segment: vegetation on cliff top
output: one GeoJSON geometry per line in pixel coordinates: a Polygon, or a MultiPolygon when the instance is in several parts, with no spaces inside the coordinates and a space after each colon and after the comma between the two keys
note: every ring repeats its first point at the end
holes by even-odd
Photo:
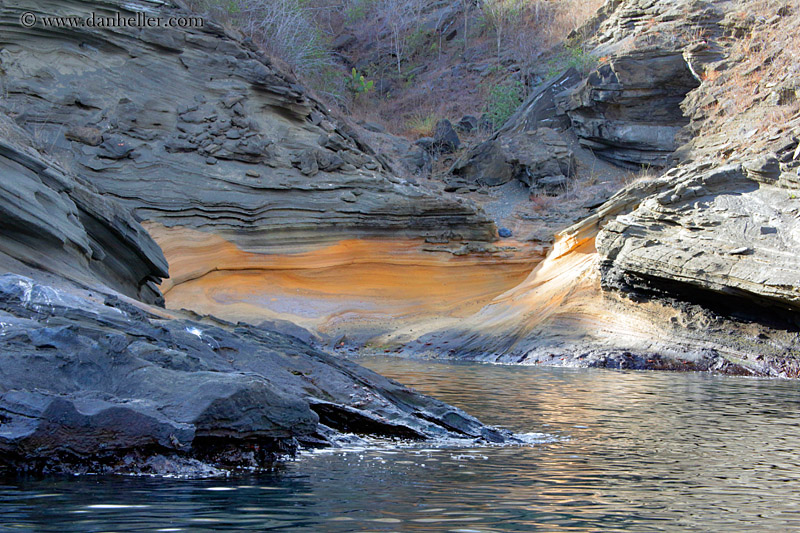
{"type": "Polygon", "coordinates": [[[419,135],[421,122],[434,122],[440,118],[458,119],[466,113],[478,114],[488,109],[494,122],[497,118],[492,110],[506,105],[498,100],[498,86],[516,90],[539,80],[556,68],[586,57],[583,50],[570,50],[566,53],[551,51],[570,33],[596,12],[604,0],[564,0],[557,2],[541,0],[451,0],[440,2],[421,0],[191,0],[193,8],[242,31],[271,54],[289,64],[304,82],[330,105],[339,107],[356,118],[381,123],[391,132],[412,137],[419,135]],[[373,83],[374,91],[352,91],[351,68],[373,83]]]}

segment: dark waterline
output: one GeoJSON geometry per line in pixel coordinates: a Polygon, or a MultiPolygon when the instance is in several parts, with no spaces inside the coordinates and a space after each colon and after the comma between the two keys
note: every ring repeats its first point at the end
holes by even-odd
{"type": "Polygon", "coordinates": [[[798,382],[722,377],[709,375],[520,367],[411,361],[387,358],[364,358],[360,363],[475,414],[486,422],[523,432],[544,432],[550,436],[532,447],[444,449],[422,448],[404,449],[390,448],[306,455],[271,474],[226,480],[184,480],[100,477],[4,480],[0,486],[0,529],[48,531],[270,531],[562,531],[613,530],[646,531],[739,531],[800,529],[800,461],[796,449],[800,439],[800,391],[798,382]]]}

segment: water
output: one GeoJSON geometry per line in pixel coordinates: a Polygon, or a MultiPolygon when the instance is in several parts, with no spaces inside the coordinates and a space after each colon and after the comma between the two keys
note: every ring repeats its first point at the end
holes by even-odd
{"type": "Polygon", "coordinates": [[[422,362],[383,358],[360,359],[363,364],[478,415],[485,421],[521,432],[547,433],[530,447],[444,449],[392,448],[306,455],[271,474],[226,480],[179,480],[121,477],[101,477],[6,480],[0,482],[0,530],[76,531],[412,531],[461,532],[494,531],[715,531],[800,530],[799,382],[722,377],[699,374],[646,373],[422,362]]]}

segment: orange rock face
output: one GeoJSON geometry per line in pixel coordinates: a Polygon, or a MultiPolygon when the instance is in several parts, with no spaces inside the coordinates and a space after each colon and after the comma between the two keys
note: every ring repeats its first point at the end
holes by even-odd
{"type": "Polygon", "coordinates": [[[241,320],[256,323],[265,320],[287,320],[323,334],[372,337],[404,325],[470,316],[501,294],[523,281],[542,258],[542,250],[519,244],[491,252],[457,256],[443,248],[416,240],[354,239],[325,244],[294,253],[283,253],[279,250],[246,251],[222,236],[182,227],[170,228],[148,222],[148,229],[162,248],[169,262],[171,278],[161,284],[168,308],[184,308],[234,321],[241,320]]]}

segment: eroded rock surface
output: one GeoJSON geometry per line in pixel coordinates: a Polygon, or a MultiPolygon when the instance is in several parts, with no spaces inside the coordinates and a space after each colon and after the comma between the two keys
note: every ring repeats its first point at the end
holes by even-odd
{"type": "Polygon", "coordinates": [[[568,94],[562,94],[559,106],[569,116],[572,126],[582,145],[592,150],[600,157],[621,165],[665,167],[670,164],[669,158],[681,142],[676,138],[681,129],[690,122],[679,106],[688,92],[699,85],[681,52],[657,49],[649,51],[636,51],[612,58],[588,77],[583,84],[568,94]]]}
{"type": "Polygon", "coordinates": [[[452,171],[455,177],[449,180],[447,187],[456,190],[463,182],[491,186],[503,185],[516,178],[534,191],[554,192],[566,187],[569,178],[575,171],[574,155],[564,140],[556,131],[549,128],[539,128],[531,131],[523,131],[513,134],[506,134],[494,139],[483,142],[472,151],[468,159],[457,162],[452,171]]]}
{"type": "Polygon", "coordinates": [[[467,239],[492,240],[495,231],[491,223],[463,200],[432,193],[390,172],[391,164],[363,141],[351,126],[334,116],[289,75],[281,72],[262,52],[208,20],[202,28],[62,28],[58,32],[37,26],[29,30],[18,24],[21,13],[28,11],[40,18],[55,14],[110,16],[143,11],[164,17],[187,13],[155,1],[95,3],[77,0],[55,5],[32,1],[5,3],[0,12],[4,105],[12,116],[65,158],[72,158],[99,190],[118,199],[144,220],[156,221],[168,227],[185,226],[220,235],[241,248],[255,252],[290,240],[296,247],[338,240],[342,235],[366,237],[390,234],[408,237],[454,234],[467,239]]]}
{"type": "MultiPolygon", "coordinates": [[[[740,2],[668,2],[657,0],[610,1],[580,33],[600,66],[583,81],[551,94],[557,110],[531,115],[535,121],[564,114],[570,121],[559,129],[576,133],[580,143],[598,156],[622,166],[673,167],[660,174],[652,171],[632,181],[585,219],[558,233],[547,258],[518,286],[500,295],[473,316],[445,325],[387,335],[383,340],[404,345],[404,349],[471,359],[535,364],[700,370],[791,377],[800,377],[799,263],[797,258],[800,109],[794,80],[800,67],[791,52],[800,21],[796,4],[740,2]]],[[[512,137],[529,123],[520,119],[533,102],[527,102],[496,140],[512,137]]]]}
{"type": "MultiPolygon", "coordinates": [[[[106,16],[121,12],[177,13],[161,2],[71,2],[57,5],[31,2],[0,5],[3,110],[28,132],[0,117],[0,472],[108,472],[211,475],[230,470],[262,468],[303,446],[329,446],[361,436],[423,440],[445,437],[498,441],[510,438],[454,408],[422,396],[351,363],[323,354],[297,337],[313,338],[306,330],[276,320],[257,327],[164,311],[158,285],[168,274],[165,255],[143,226],[173,231],[194,232],[233,250],[225,260],[285,244],[294,252],[348,235],[362,237],[389,232],[448,240],[455,233],[491,238],[493,226],[466,203],[439,198],[387,172],[387,165],[289,78],[277,72],[262,55],[210,24],[203,31],[90,28],[24,29],[18,22],[20,13],[106,16]]],[[[168,256],[188,243],[169,241],[168,256]]],[[[191,264],[187,268],[214,270],[214,265],[191,264]]]]}
{"type": "Polygon", "coordinates": [[[0,116],[0,230],[0,269],[18,271],[22,269],[41,270],[87,283],[100,282],[129,296],[151,303],[164,302],[157,285],[167,274],[167,264],[161,250],[138,222],[115,202],[99,194],[96,189],[84,180],[70,173],[32,148],[26,134],[5,118],[0,116]]]}

